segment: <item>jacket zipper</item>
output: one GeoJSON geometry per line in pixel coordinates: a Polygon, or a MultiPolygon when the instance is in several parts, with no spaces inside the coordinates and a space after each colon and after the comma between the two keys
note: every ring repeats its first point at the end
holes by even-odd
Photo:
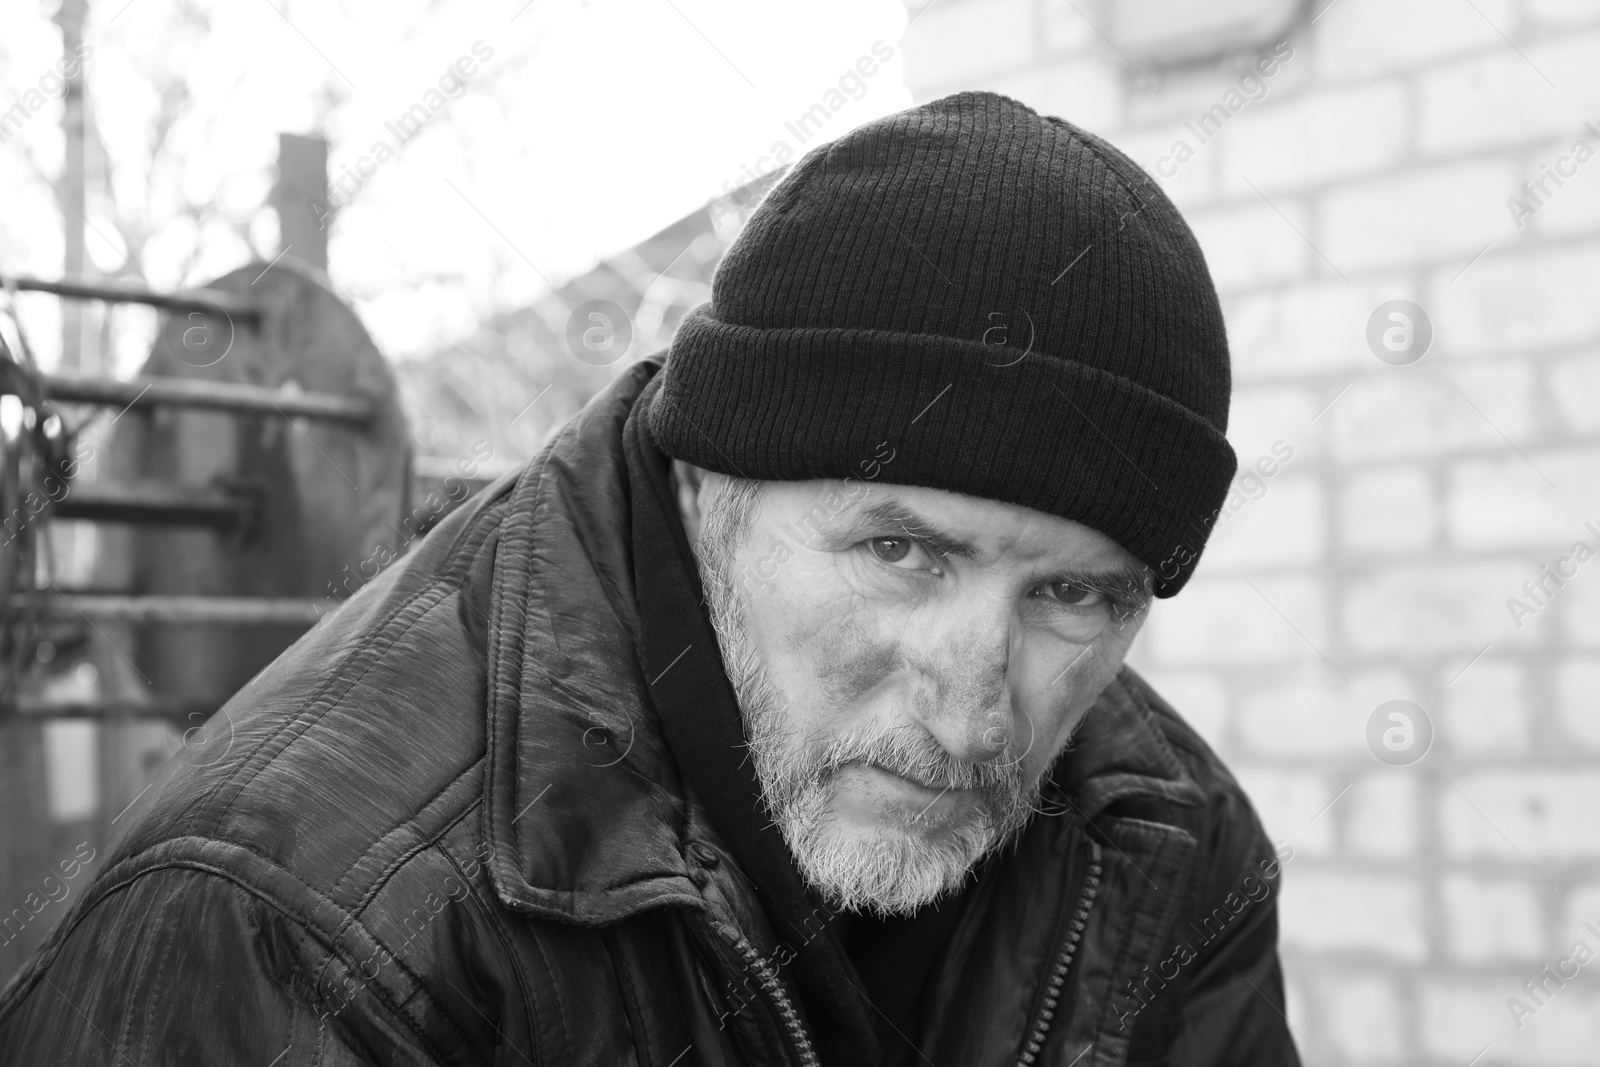
{"type": "Polygon", "coordinates": [[[1050,1029],[1070,967],[1083,936],[1090,911],[1100,886],[1103,871],[1101,846],[1091,839],[1092,856],[1088,872],[1085,877],[1077,904],[1047,980],[1044,995],[1028,1037],[1018,1058],[1018,1067],[1032,1067],[1042,1050],[1050,1029]]]}
{"type": "Polygon", "coordinates": [[[741,935],[733,943],[734,948],[744,960],[746,966],[756,975],[775,1006],[789,1036],[798,1050],[803,1067],[820,1067],[820,1063],[802,1021],[779,981],[775,968],[760,956],[748,939],[741,935]]]}

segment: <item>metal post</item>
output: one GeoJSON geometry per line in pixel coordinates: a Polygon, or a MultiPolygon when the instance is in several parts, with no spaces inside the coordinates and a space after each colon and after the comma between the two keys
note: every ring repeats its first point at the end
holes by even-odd
{"type": "Polygon", "coordinates": [[[324,138],[279,133],[278,178],[271,195],[271,202],[278,215],[280,228],[280,250],[324,271],[328,268],[327,230],[313,205],[327,202],[327,166],[328,144],[324,138]]]}
{"type": "Polygon", "coordinates": [[[252,385],[194,379],[147,377],[124,381],[112,379],[41,376],[41,382],[45,395],[52,400],[129,408],[178,406],[296,418],[300,417],[347,423],[358,429],[365,427],[373,417],[375,406],[369,397],[276,389],[268,390],[252,385]]]}
{"type": "MultiPolygon", "coordinates": [[[[61,28],[65,70],[62,125],[64,138],[64,159],[60,178],[64,203],[61,212],[64,235],[64,272],[71,277],[82,276],[85,266],[86,152],[85,89],[81,63],[79,59],[87,13],[87,0],[63,0],[54,19],[61,28]]],[[[78,304],[62,308],[62,334],[61,367],[70,370],[82,370],[83,310],[78,304]]]]}
{"type": "Polygon", "coordinates": [[[48,292],[75,300],[96,300],[140,303],[175,311],[221,312],[235,322],[259,322],[262,310],[253,302],[234,293],[216,290],[198,289],[180,293],[161,293],[140,285],[120,282],[90,282],[71,277],[56,281],[22,276],[0,277],[0,284],[12,286],[19,290],[48,292]]]}
{"type": "Polygon", "coordinates": [[[236,626],[296,626],[310,628],[321,616],[338,607],[338,601],[294,598],[213,597],[182,595],[129,595],[67,592],[25,592],[13,594],[12,603],[18,608],[35,608],[50,620],[69,621],[84,619],[154,625],[236,626]]]}
{"type": "Polygon", "coordinates": [[[252,527],[260,509],[259,495],[241,491],[187,486],[148,480],[137,480],[132,482],[82,485],[72,490],[53,506],[54,518],[145,525],[192,526],[227,531],[246,531],[252,527]]]}

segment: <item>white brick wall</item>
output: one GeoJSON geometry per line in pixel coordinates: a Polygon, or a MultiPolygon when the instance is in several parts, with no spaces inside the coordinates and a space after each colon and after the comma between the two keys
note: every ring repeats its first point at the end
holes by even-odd
{"type": "Polygon", "coordinates": [[[1437,273],[1426,303],[1453,353],[1480,353],[1496,357],[1518,355],[1530,349],[1591,345],[1600,329],[1600,301],[1594,300],[1593,280],[1600,275],[1600,242],[1528,247],[1504,254],[1493,250],[1457,280],[1451,281],[1466,261],[1437,273]]]}
{"type": "Polygon", "coordinates": [[[1453,669],[1442,682],[1444,690],[1444,715],[1440,726],[1441,743],[1454,753],[1494,756],[1514,755],[1526,749],[1530,742],[1530,714],[1527,703],[1523,667],[1515,662],[1487,656],[1471,667],[1470,684],[1464,674],[1458,684],[1449,684],[1457,672],[1453,669]]]}
{"type": "Polygon", "coordinates": [[[1252,563],[1265,567],[1310,564],[1322,559],[1325,547],[1325,494],[1320,479],[1283,474],[1265,482],[1265,495],[1252,501],[1217,529],[1207,550],[1216,553],[1216,560],[1225,565],[1244,567],[1252,563]]]}
{"type": "Polygon", "coordinates": [[[1475,149],[1577,135],[1584,117],[1574,109],[1551,105],[1554,93],[1527,58],[1505,49],[1493,49],[1489,51],[1429,70],[1417,78],[1418,148],[1427,155],[1457,156],[1475,149]]]}
{"type": "Polygon", "coordinates": [[[1452,464],[1446,471],[1447,495],[1447,521],[1451,544],[1463,548],[1502,548],[1522,545],[1564,547],[1584,531],[1562,506],[1559,497],[1520,456],[1511,458],[1475,459],[1452,464]]]}
{"type": "MultiPolygon", "coordinates": [[[[1312,652],[1310,662],[1270,680],[1263,679],[1241,700],[1238,716],[1238,750],[1264,756],[1323,756],[1332,750],[1355,756],[1363,744],[1360,728],[1366,717],[1366,709],[1357,706],[1344,691],[1329,684],[1331,672],[1312,652]]],[[[1287,826],[1281,835],[1297,842],[1300,835],[1287,826]]]]}
{"type": "Polygon", "coordinates": [[[1380,857],[1404,857],[1413,854],[1419,846],[1418,816],[1421,805],[1419,795],[1421,789],[1415,776],[1400,768],[1387,768],[1382,771],[1368,774],[1354,781],[1348,794],[1339,800],[1340,808],[1330,809],[1327,815],[1341,824],[1343,848],[1354,855],[1380,857]]]}
{"type": "Polygon", "coordinates": [[[982,3],[941,3],[915,6],[915,14],[902,43],[905,79],[909,85],[947,81],[959,81],[976,76],[991,75],[1026,66],[1034,55],[1036,35],[1033,3],[1029,0],[986,0],[982,3]]]}
{"type": "MultiPolygon", "coordinates": [[[[1315,0],[1287,32],[1294,58],[1175,174],[1155,178],[1191,220],[1223,297],[1237,389],[1229,436],[1244,465],[1282,439],[1296,454],[1257,496],[1219,528],[1196,578],[1179,598],[1158,604],[1131,658],[1232,764],[1271,833],[1296,845],[1281,902],[1291,1010],[1306,1063],[1500,1067],[1600,1063],[1600,959],[1517,1028],[1505,1002],[1582,937],[1600,951],[1584,920],[1600,923],[1600,557],[1518,630],[1505,605],[1539,571],[1600,520],[1600,155],[1583,166],[1519,229],[1505,204],[1600,119],[1600,0],[1315,0]],[[1434,747],[1412,766],[1385,766],[1366,749],[1365,724],[1380,702],[1415,700],[1433,722],[1434,747]],[[1396,297],[1420,303],[1435,329],[1428,356],[1405,368],[1379,363],[1364,341],[1369,314],[1396,297]]],[[[1148,171],[1238,76],[1246,55],[1163,70],[1141,63],[1154,88],[1089,27],[1111,27],[1111,0],[939,0],[906,40],[906,65],[919,100],[968,87],[1002,90],[1108,137],[1148,171]]]]}
{"type": "Polygon", "coordinates": [[[1551,394],[1566,429],[1575,434],[1592,434],[1600,429],[1600,405],[1593,402],[1594,397],[1600,396],[1600,356],[1588,355],[1556,362],[1550,366],[1548,375],[1551,394]]]}
{"type": "Polygon", "coordinates": [[[1342,546],[1353,552],[1380,556],[1401,553],[1413,553],[1435,542],[1439,525],[1432,471],[1420,465],[1408,464],[1365,469],[1352,474],[1344,483],[1337,508],[1342,546]]]}
{"type": "MultiPolygon", "coordinates": [[[[1464,775],[1440,793],[1439,815],[1442,843],[1447,854],[1461,858],[1498,857],[1513,863],[1522,860],[1532,869],[1541,859],[1580,859],[1600,855],[1600,780],[1600,771],[1557,771],[1546,768],[1534,776],[1519,768],[1464,775]]],[[[1554,877],[1548,871],[1540,879],[1554,877]]]]}
{"type": "Polygon", "coordinates": [[[1473,4],[1458,3],[1453,0],[1408,0],[1402,4],[1386,0],[1340,0],[1335,5],[1317,7],[1322,13],[1314,30],[1318,73],[1330,83],[1380,72],[1412,72],[1439,58],[1500,46],[1504,43],[1495,27],[1507,34],[1515,32],[1518,14],[1515,4],[1505,0],[1474,0],[1473,4]]]}
{"type": "Polygon", "coordinates": [[[1351,1062],[1374,1063],[1390,1063],[1399,1060],[1405,1023],[1403,1017],[1404,1005],[1396,982],[1363,974],[1353,978],[1330,979],[1320,983],[1320,998],[1332,1038],[1328,1050],[1351,1062]]]}
{"type": "MultiPolygon", "coordinates": [[[[1429,652],[1472,651],[1514,631],[1503,601],[1526,579],[1528,568],[1512,560],[1454,565],[1421,560],[1377,568],[1346,580],[1343,597],[1343,638],[1352,649],[1374,655],[1418,656],[1429,652]]],[[[1541,615],[1526,623],[1523,633],[1532,633],[1545,622],[1541,615]]]]}
{"type": "Polygon", "coordinates": [[[1334,187],[1323,196],[1317,220],[1321,251],[1345,274],[1412,263],[1471,257],[1489,243],[1505,236],[1510,220],[1502,201],[1516,186],[1516,169],[1510,161],[1458,162],[1334,187]]]}
{"type": "Polygon", "coordinates": [[[1533,1018],[1524,1018],[1522,1030],[1515,1029],[1504,1001],[1517,992],[1520,981],[1508,978],[1498,981],[1433,980],[1424,984],[1420,996],[1421,1034],[1424,1049],[1437,1058],[1432,1062],[1465,1064],[1487,1047],[1491,1050],[1474,1065],[1529,1067],[1592,1067],[1595,1049],[1600,1041],[1600,998],[1590,989],[1567,987],[1533,1018]]]}
{"type": "Polygon", "coordinates": [[[1163,606],[1161,619],[1152,619],[1145,649],[1159,662],[1178,664],[1256,663],[1317,658],[1313,647],[1326,642],[1323,610],[1325,595],[1320,584],[1301,576],[1252,578],[1255,588],[1239,577],[1218,579],[1195,578],[1186,588],[1186,595],[1163,606]]]}
{"type": "Polygon", "coordinates": [[[1590,749],[1600,749],[1600,714],[1597,714],[1596,703],[1600,696],[1600,656],[1582,656],[1569,659],[1559,667],[1556,677],[1556,704],[1560,724],[1567,739],[1590,749]]]}
{"type": "Polygon", "coordinates": [[[1222,208],[1188,211],[1189,222],[1206,251],[1213,279],[1221,290],[1229,290],[1305,276],[1314,269],[1312,247],[1301,241],[1294,231],[1307,232],[1311,225],[1305,205],[1286,198],[1270,206],[1259,201],[1244,201],[1222,208]]]}
{"type": "Polygon", "coordinates": [[[1471,964],[1534,958],[1542,954],[1543,942],[1539,895],[1534,885],[1522,880],[1483,879],[1455,873],[1444,878],[1441,885],[1448,939],[1453,955],[1460,961],[1471,964]]]}
{"type": "MultiPolygon", "coordinates": [[[[1364,339],[1365,319],[1372,309],[1390,297],[1399,283],[1394,280],[1346,282],[1336,279],[1287,289],[1236,295],[1225,307],[1235,375],[1242,382],[1260,378],[1304,378],[1316,372],[1372,371],[1364,339]]],[[[1341,380],[1308,411],[1305,424],[1345,381],[1341,380]]]]}
{"type": "Polygon", "coordinates": [[[1239,196],[1254,196],[1250,183],[1269,195],[1279,191],[1304,188],[1380,172],[1402,162],[1407,147],[1411,115],[1408,87],[1399,78],[1355,85],[1331,93],[1273,98],[1270,92],[1261,109],[1217,139],[1217,148],[1222,157],[1222,191],[1239,196]]]}
{"type": "Polygon", "coordinates": [[[1295,871],[1295,892],[1283,896],[1281,906],[1281,941],[1289,949],[1361,952],[1396,962],[1418,963],[1425,957],[1427,949],[1423,923],[1424,899],[1418,879],[1385,875],[1358,875],[1319,870],[1295,871]]]}

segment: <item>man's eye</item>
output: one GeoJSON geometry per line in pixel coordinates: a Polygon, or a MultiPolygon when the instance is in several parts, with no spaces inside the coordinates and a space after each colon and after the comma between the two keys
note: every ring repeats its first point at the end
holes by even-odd
{"type": "Polygon", "coordinates": [[[875,557],[885,563],[904,569],[923,569],[937,571],[925,550],[912,538],[887,536],[868,539],[867,545],[875,557]]]}
{"type": "Polygon", "coordinates": [[[1046,583],[1040,588],[1048,597],[1064,604],[1075,606],[1097,606],[1106,600],[1106,594],[1066,581],[1057,580],[1046,583]]]}

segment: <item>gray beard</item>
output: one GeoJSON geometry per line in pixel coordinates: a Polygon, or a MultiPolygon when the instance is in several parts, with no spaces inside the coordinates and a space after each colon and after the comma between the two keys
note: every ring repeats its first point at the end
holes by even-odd
{"type": "Polygon", "coordinates": [[[1027,784],[1018,761],[1003,765],[970,763],[953,758],[920,726],[909,722],[887,728],[877,725],[819,738],[801,737],[789,712],[791,701],[780,692],[751,638],[742,596],[731,578],[732,547],[712,528],[696,545],[708,606],[725,665],[741,711],[747,741],[768,813],[782,834],[804,880],[836,910],[871,911],[881,915],[906,915],[957,889],[985,855],[1016,840],[1035,809],[1047,775],[1027,784]],[[887,821],[867,834],[851,834],[827,814],[837,770],[850,762],[870,763],[917,780],[944,782],[957,789],[975,789],[980,800],[975,809],[956,816],[924,815],[887,821]],[[933,840],[922,829],[940,830],[933,840]]]}

